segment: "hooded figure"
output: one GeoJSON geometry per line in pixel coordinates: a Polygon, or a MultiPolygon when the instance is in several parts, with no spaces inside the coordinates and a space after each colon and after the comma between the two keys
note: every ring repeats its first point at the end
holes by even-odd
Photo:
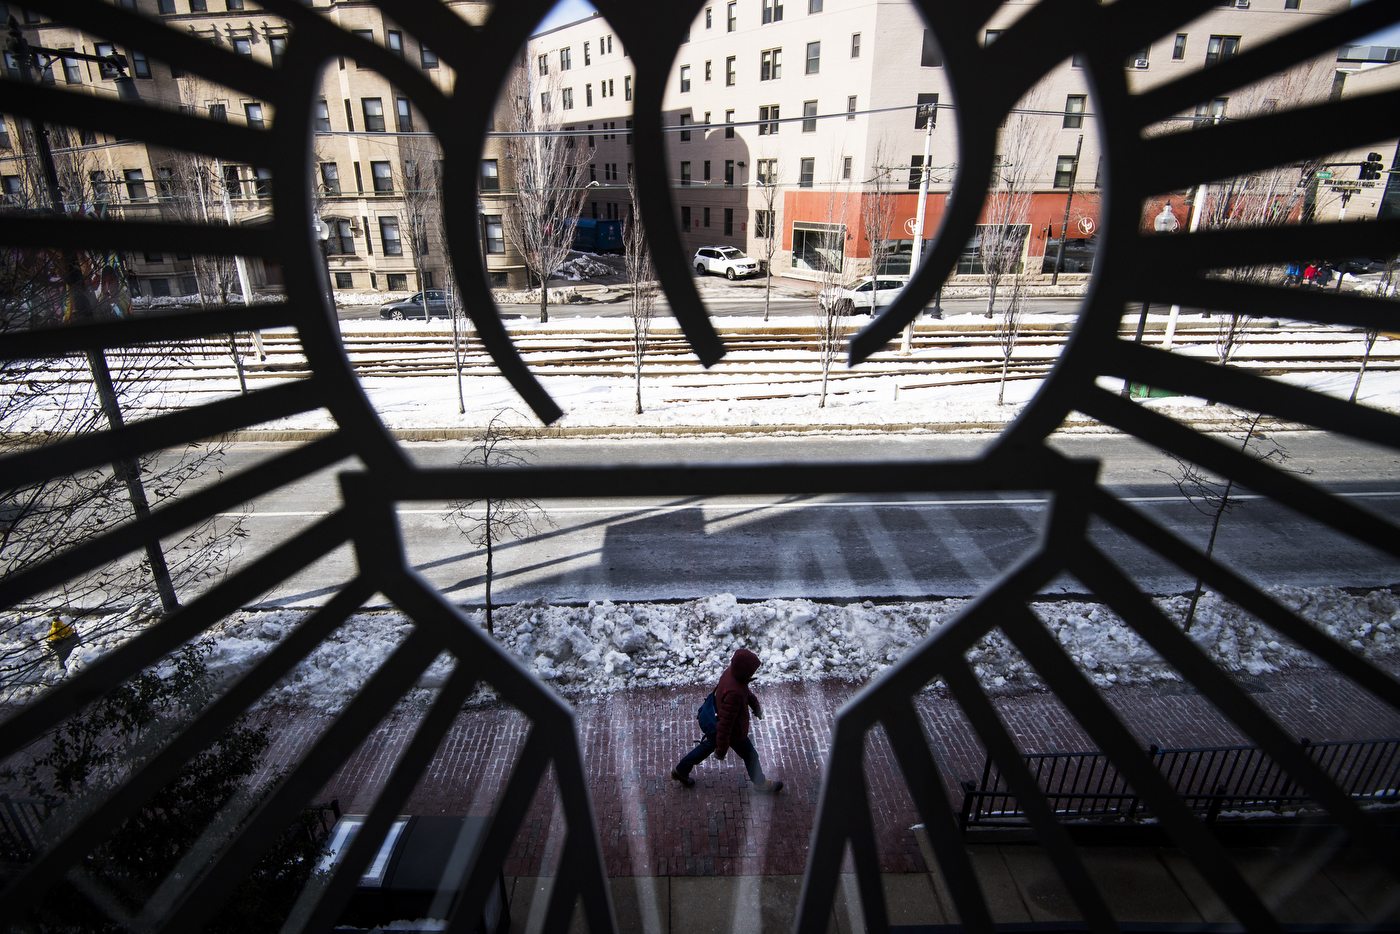
{"type": "Polygon", "coordinates": [[[722,761],[732,747],[744,761],[756,791],[776,794],[783,786],[783,782],[769,780],[765,778],[756,750],[749,739],[750,708],[756,718],[762,719],[761,707],[757,698],[748,688],[761,662],[753,652],[743,648],[737,649],[714,691],[717,725],[714,732],[707,732],[699,743],[672,771],[671,778],[688,787],[695,783],[690,774],[692,769],[711,754],[722,761]]]}

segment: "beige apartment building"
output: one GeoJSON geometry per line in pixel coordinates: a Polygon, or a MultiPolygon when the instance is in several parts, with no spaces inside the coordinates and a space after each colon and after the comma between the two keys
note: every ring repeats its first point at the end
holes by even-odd
{"type": "MultiPolygon", "coordinates": [[[[957,167],[952,98],[936,43],[913,6],[906,3],[854,0],[717,0],[703,8],[678,52],[665,96],[669,168],[686,250],[722,243],[762,256],[759,240],[772,230],[782,238],[774,269],[792,277],[815,279],[834,251],[824,248],[844,234],[843,275],[869,271],[869,244],[859,231],[860,198],[882,174],[897,192],[889,273],[908,271],[926,130],[918,105],[937,105],[930,150],[931,182],[923,237],[934,237],[957,167]],[[772,175],[781,186],[774,217],[767,217],[759,183],[772,175]]],[[[1069,58],[1048,74],[1007,125],[1031,138],[1015,148],[1028,159],[1034,196],[1024,254],[1030,269],[1052,270],[1068,198],[1072,192],[1066,272],[1091,270],[1097,226],[1100,150],[1088,89],[1078,62],[1069,58]]],[[[592,177],[601,182],[586,206],[586,215],[613,217],[626,210],[626,180],[634,155],[628,128],[634,79],[629,59],[603,19],[596,15],[531,37],[528,58],[533,79],[565,124],[587,134],[593,153],[592,177]]],[[[1135,54],[1125,63],[1131,88],[1145,90],[1349,7],[1349,0],[1231,0],[1135,54]]],[[[1261,88],[1209,102],[1181,118],[1183,125],[1218,117],[1247,116],[1284,101],[1324,100],[1334,84],[1334,63],[1322,60],[1274,89],[1261,88]]],[[[988,43],[1033,4],[1013,2],[1002,4],[986,27],[988,43]]],[[[978,272],[976,251],[968,250],[959,266],[960,273],[978,272]]],[[[1183,194],[1168,199],[1184,226],[1188,213],[1183,194]]]]}
{"type": "MultiPolygon", "coordinates": [[[[418,280],[408,220],[410,211],[437,211],[436,197],[416,201],[404,192],[432,189],[440,155],[416,106],[379,74],[341,58],[326,67],[316,114],[312,171],[318,184],[317,208],[331,285],[342,292],[405,291],[444,285],[447,254],[431,223],[423,281],[418,280]]],[[[187,176],[195,170],[188,155],[87,131],[50,128],[57,162],[85,184],[67,186],[70,208],[81,205],[133,217],[151,214],[197,219],[204,213],[222,217],[225,192],[235,223],[252,226],[271,221],[270,174],[264,167],[196,161],[219,181],[192,205],[187,176]]],[[[13,9],[32,45],[103,55],[124,53],[142,101],[227,121],[270,125],[277,117],[268,103],[249,99],[146,57],[19,8],[13,9]]],[[[119,5],[274,68],[286,47],[288,30],[280,18],[238,0],[119,0],[119,5]]],[[[405,58],[450,94],[458,77],[431,50],[370,3],[314,0],[333,21],[405,58]]],[[[481,239],[491,283],[498,288],[525,287],[524,267],[505,239],[502,220],[508,208],[509,168],[490,141],[482,161],[481,239]]],[[[197,289],[193,256],[177,253],[139,253],[129,257],[129,279],[139,295],[194,295],[197,289]]],[[[34,162],[15,118],[6,116],[0,136],[0,193],[11,206],[38,205],[45,201],[34,188],[34,162]]],[[[68,89],[115,96],[115,72],[96,63],[61,59],[41,79],[68,89]]],[[[254,292],[278,290],[282,274],[275,261],[249,260],[245,268],[254,292]]],[[[489,3],[445,0],[463,19],[479,21],[489,14],[489,3]]],[[[6,61],[14,78],[17,63],[6,61]]]]}

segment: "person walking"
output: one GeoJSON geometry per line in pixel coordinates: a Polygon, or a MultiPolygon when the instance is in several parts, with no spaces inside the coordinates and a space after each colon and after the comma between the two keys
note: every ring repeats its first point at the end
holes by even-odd
{"type": "Polygon", "coordinates": [[[712,754],[722,761],[731,748],[744,760],[750,778],[757,792],[776,793],[782,789],[784,782],[766,779],[758,755],[749,737],[749,713],[762,720],[761,704],[748,687],[761,663],[756,653],[741,648],[735,651],[728,668],[724,671],[714,692],[716,724],[713,733],[707,730],[698,745],[675,766],[670,777],[688,788],[696,783],[689,775],[693,768],[712,754]]]}
{"type": "Polygon", "coordinates": [[[1303,272],[1303,280],[1302,285],[1305,287],[1312,287],[1315,283],[1315,279],[1318,273],[1318,267],[1314,264],[1310,263],[1303,272]]]}

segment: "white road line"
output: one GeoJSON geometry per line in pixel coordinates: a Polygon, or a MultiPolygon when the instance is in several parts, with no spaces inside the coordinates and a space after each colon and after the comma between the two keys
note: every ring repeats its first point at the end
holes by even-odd
{"type": "MultiPolygon", "coordinates": [[[[635,512],[654,513],[694,509],[793,510],[824,508],[857,509],[878,508],[914,508],[919,509],[960,506],[998,506],[1047,505],[1049,498],[1017,498],[1011,499],[864,501],[822,501],[771,503],[719,503],[660,505],[656,506],[630,505],[587,507],[551,507],[547,511],[552,514],[601,514],[635,512]]],[[[330,514],[330,510],[306,511],[227,512],[215,514],[223,518],[247,518],[322,517],[330,514]]],[[[1184,503],[1184,497],[1179,496],[1150,496],[1120,497],[1120,501],[1128,503],[1184,503]]],[[[1400,491],[1377,491],[1333,494],[1343,499],[1400,497],[1400,491]]],[[[397,515],[447,515],[454,511],[449,509],[397,509],[397,515]]],[[[1266,500],[1270,498],[1257,494],[1233,494],[1234,500],[1266,500]]]]}

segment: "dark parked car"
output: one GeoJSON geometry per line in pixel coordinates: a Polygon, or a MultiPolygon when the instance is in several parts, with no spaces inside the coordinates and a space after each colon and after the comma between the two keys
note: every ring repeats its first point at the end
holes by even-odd
{"type": "Polygon", "coordinates": [[[1361,257],[1337,261],[1333,265],[1340,271],[1357,275],[1383,272],[1385,268],[1385,262],[1361,257]]]}
{"type": "MultiPolygon", "coordinates": [[[[424,318],[423,293],[420,292],[407,299],[382,305],[379,312],[381,318],[397,320],[403,320],[407,318],[424,318]]],[[[448,307],[445,292],[441,290],[428,290],[426,294],[428,299],[428,317],[449,317],[448,307]]]]}

